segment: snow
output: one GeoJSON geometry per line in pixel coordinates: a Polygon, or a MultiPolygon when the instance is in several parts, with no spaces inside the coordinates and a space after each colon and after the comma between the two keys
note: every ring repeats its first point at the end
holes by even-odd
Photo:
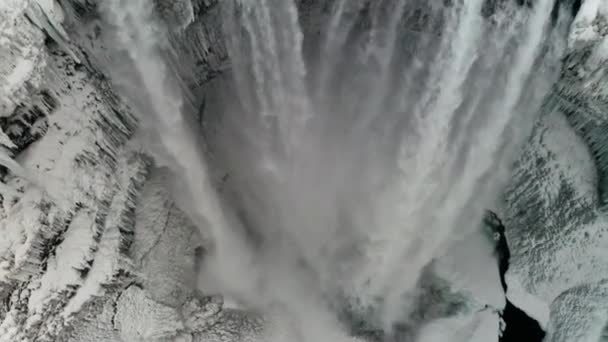
{"type": "MultiPolygon", "coordinates": [[[[49,124],[48,130],[41,130],[42,137],[14,157],[2,148],[2,164],[9,168],[2,191],[4,209],[0,218],[0,285],[20,284],[24,289],[22,303],[18,305],[13,303],[0,327],[0,341],[27,341],[26,335],[31,335],[52,340],[76,314],[80,314],[83,305],[104,294],[105,286],[111,284],[117,272],[128,267],[123,260],[124,236],[120,230],[132,195],[122,193],[131,187],[124,182],[139,178],[134,172],[136,167],[123,166],[126,172],[114,172],[112,164],[100,158],[102,147],[115,153],[123,136],[129,133],[128,114],[115,127],[118,132],[110,132],[101,124],[118,119],[100,89],[100,84],[86,71],[76,70],[74,58],[59,53],[49,54],[44,50],[42,28],[52,37],[53,31],[60,34],[63,15],[55,1],[45,1],[39,4],[27,1],[19,2],[13,8],[3,7],[12,1],[2,2],[0,9],[0,19],[0,43],[5,44],[0,51],[0,115],[12,115],[14,107],[22,103],[30,105],[41,89],[60,106],[51,113],[44,113],[49,124]],[[98,246],[96,240],[99,227],[97,223],[106,203],[112,199],[105,225],[105,233],[98,246]],[[96,258],[92,269],[86,277],[78,270],[86,271],[92,258],[96,258]],[[26,19],[25,14],[40,25],[35,27],[26,19]],[[83,162],[84,157],[92,158],[92,163],[83,162]],[[70,219],[72,223],[63,227],[70,219]]],[[[0,143],[10,148],[12,143],[3,131],[0,143]]]]}
{"type": "Polygon", "coordinates": [[[518,185],[521,189],[513,193],[513,201],[521,201],[523,206],[535,205],[534,211],[525,214],[535,218],[531,226],[515,217],[507,226],[507,236],[511,252],[511,264],[506,276],[508,288],[507,296],[513,303],[539,322],[545,328],[550,320],[550,304],[562,292],[581,283],[602,279],[608,270],[608,265],[602,265],[601,259],[605,259],[603,250],[608,244],[604,231],[605,221],[594,211],[593,206],[597,199],[597,173],[593,159],[585,143],[570,126],[561,112],[555,111],[545,115],[537,127],[537,133],[526,149],[527,153],[521,168],[525,172],[516,176],[535,185],[518,185]],[[529,203],[522,201],[526,198],[532,198],[529,203]],[[537,160],[542,160],[544,164],[538,165],[537,160]],[[590,219],[589,215],[598,216],[590,219]]]}
{"type": "Polygon", "coordinates": [[[10,209],[7,215],[10,219],[4,219],[0,220],[0,234],[3,238],[0,241],[0,259],[5,267],[2,278],[0,276],[0,282],[6,282],[8,277],[22,277],[17,273],[21,266],[29,262],[31,257],[29,253],[32,249],[32,243],[37,240],[37,235],[41,230],[41,224],[39,220],[40,214],[37,208],[41,198],[41,193],[35,189],[30,189],[30,191],[26,192],[18,203],[10,209]],[[11,265],[10,272],[5,266],[11,265]]]}
{"type": "Polygon", "coordinates": [[[602,38],[599,29],[597,20],[601,18],[605,19],[608,15],[608,4],[603,0],[584,0],[572,24],[570,34],[568,40],[568,46],[571,48],[579,48],[602,38]]]}
{"type": "Polygon", "coordinates": [[[135,286],[131,286],[122,293],[116,304],[116,317],[117,327],[123,340],[133,342],[149,342],[158,341],[164,338],[174,337],[184,330],[181,318],[178,311],[167,306],[162,305],[147,297],[145,291],[135,286]]]}
{"type": "Polygon", "coordinates": [[[584,141],[569,124],[565,116],[561,112],[557,111],[548,114],[542,121],[543,126],[542,143],[549,153],[546,158],[547,162],[547,168],[551,170],[544,182],[546,200],[550,201],[557,198],[562,179],[567,179],[576,193],[573,197],[580,198],[585,198],[589,201],[596,201],[597,174],[595,164],[584,141]]]}
{"type": "Polygon", "coordinates": [[[8,169],[16,175],[25,176],[25,172],[18,163],[14,162],[16,161],[11,158],[10,151],[3,147],[0,147],[0,164],[8,169]]]}
{"type": "MultiPolygon", "coordinates": [[[[168,213],[165,224],[165,230],[154,246],[146,255],[140,273],[144,285],[149,291],[151,297],[160,302],[171,305],[178,305],[182,303],[196,285],[195,248],[201,241],[197,230],[189,221],[184,213],[173,207],[168,213]]],[[[143,232],[138,232],[139,237],[143,232]]]]}
{"type": "Polygon", "coordinates": [[[591,68],[597,68],[597,66],[602,65],[608,58],[608,36],[604,36],[599,43],[596,44],[593,49],[590,57],[586,64],[591,68]]]}
{"type": "Polygon", "coordinates": [[[27,16],[36,26],[42,30],[60,46],[66,52],[77,62],[80,63],[80,61],[76,54],[72,50],[69,45],[70,40],[67,33],[64,29],[62,25],[65,15],[62,8],[56,0],[37,0],[28,7],[26,12],[27,16]]]}
{"type": "Polygon", "coordinates": [[[545,300],[537,298],[526,291],[521,282],[517,277],[512,275],[512,273],[507,273],[507,279],[508,286],[507,297],[511,302],[512,304],[521,309],[530,317],[536,320],[543,329],[545,330],[550,319],[550,311],[549,304],[545,300]]]}
{"type": "MultiPolygon", "coordinates": [[[[132,265],[126,257],[121,251],[124,243],[124,237],[120,230],[125,213],[124,211],[128,209],[128,202],[130,199],[126,193],[129,187],[129,182],[136,177],[136,170],[122,167],[117,176],[118,183],[111,187],[122,191],[113,194],[112,199],[105,222],[101,228],[103,232],[100,240],[97,245],[94,253],[90,260],[94,260],[85,279],[76,294],[70,299],[62,313],[64,317],[68,318],[79,312],[83,306],[96,297],[100,297],[106,295],[106,287],[113,284],[117,273],[122,270],[132,270],[132,265]]],[[[128,163],[126,158],[122,157],[121,162],[128,163]]]]}
{"type": "Polygon", "coordinates": [[[572,30],[569,39],[569,46],[574,47],[574,45],[580,42],[589,42],[598,38],[598,34],[592,24],[597,17],[601,0],[584,0],[582,5],[572,25],[572,30]]]}
{"type": "MultiPolygon", "coordinates": [[[[5,79],[4,89],[3,90],[5,94],[10,94],[17,90],[15,89],[20,86],[24,83],[31,78],[31,76],[34,71],[34,61],[25,59],[17,61],[16,65],[12,71],[5,79]]],[[[24,50],[24,54],[29,54],[27,50],[24,50]]]]}
{"type": "Polygon", "coordinates": [[[79,270],[85,269],[87,260],[91,259],[91,252],[95,245],[94,236],[94,218],[92,213],[80,212],[77,213],[64,235],[64,241],[58,245],[54,256],[49,259],[47,263],[47,270],[42,276],[39,281],[40,287],[32,292],[29,299],[29,311],[33,313],[42,310],[45,303],[53,299],[53,295],[60,291],[65,291],[69,285],[81,283],[79,270]]]}
{"type": "Polygon", "coordinates": [[[30,19],[43,29],[76,59],[67,44],[67,35],[61,24],[64,19],[64,14],[56,0],[3,0],[0,6],[0,81],[0,116],[10,116],[18,104],[27,100],[33,90],[37,89],[42,79],[42,73],[45,67],[46,53],[43,47],[44,37],[43,33],[29,22],[26,17],[30,19]]]}
{"type": "Polygon", "coordinates": [[[499,322],[499,318],[498,314],[489,310],[485,310],[468,315],[438,320],[424,327],[416,341],[422,342],[498,342],[499,322]]]}
{"type": "MultiPolygon", "coordinates": [[[[571,336],[562,341],[584,341],[572,336],[590,329],[590,327],[560,324],[556,306],[563,294],[580,287],[603,281],[608,273],[608,265],[606,261],[606,251],[608,247],[608,218],[598,210],[597,167],[587,144],[569,124],[563,113],[558,110],[545,114],[538,126],[534,137],[525,149],[523,161],[516,177],[519,181],[515,191],[509,192],[511,211],[507,215],[507,237],[511,252],[511,264],[506,276],[508,288],[507,296],[513,304],[523,310],[551,334],[571,336]]],[[[574,307],[589,305],[589,298],[576,291],[570,294],[574,298],[569,304],[577,303],[574,307]]],[[[578,318],[588,309],[574,309],[571,305],[568,309],[578,318]]],[[[569,315],[565,321],[574,321],[569,315]]]]}
{"type": "Polygon", "coordinates": [[[191,0],[157,0],[156,3],[157,9],[163,19],[171,28],[181,30],[185,29],[190,24],[194,21],[194,12],[193,5],[191,0]]]}
{"type": "Polygon", "coordinates": [[[75,329],[68,341],[71,342],[116,342],[120,341],[120,337],[114,326],[113,318],[115,314],[114,309],[113,300],[108,300],[100,307],[100,313],[88,319],[84,319],[77,322],[79,328],[75,329]]]}
{"type": "MultiPolygon", "coordinates": [[[[90,172],[78,166],[76,160],[87,151],[92,152],[96,150],[95,142],[102,138],[94,120],[96,115],[110,115],[104,104],[99,102],[100,97],[97,90],[87,79],[87,74],[81,71],[72,71],[72,76],[62,80],[55,80],[52,74],[48,74],[50,85],[56,89],[57,99],[61,105],[53,114],[48,117],[49,125],[48,132],[15,159],[26,169],[35,171],[39,179],[44,179],[45,192],[53,195],[59,206],[66,210],[71,208],[75,200],[94,205],[95,201],[103,196],[103,192],[108,182],[107,176],[100,169],[90,172]],[[93,115],[82,115],[82,113],[90,113],[93,115]]],[[[61,69],[70,67],[62,58],[49,60],[51,67],[61,69]]]]}
{"type": "Polygon", "coordinates": [[[157,169],[152,172],[143,189],[141,195],[142,200],[137,204],[135,213],[136,217],[135,230],[135,239],[132,246],[132,257],[135,265],[140,267],[151,250],[159,243],[161,236],[167,228],[167,221],[172,204],[170,201],[169,193],[165,185],[167,180],[168,173],[157,169]]]}
{"type": "Polygon", "coordinates": [[[560,295],[551,306],[551,322],[548,328],[548,334],[545,340],[553,342],[569,342],[573,341],[582,342],[593,342],[604,341],[602,337],[608,321],[608,304],[605,300],[608,293],[608,282],[604,281],[596,283],[572,288],[560,295]]]}
{"type": "Polygon", "coordinates": [[[504,293],[500,281],[500,276],[497,265],[498,261],[493,254],[494,250],[494,246],[482,232],[476,232],[466,236],[452,244],[446,252],[434,265],[434,269],[437,274],[450,283],[452,291],[458,291],[469,294],[477,307],[482,308],[487,305],[497,310],[502,310],[506,304],[504,293]]]}
{"type": "Polygon", "coordinates": [[[19,0],[5,0],[0,3],[0,18],[3,20],[0,20],[0,34],[1,32],[0,46],[7,44],[11,42],[5,37],[12,36],[16,28],[15,23],[18,17],[22,15],[28,5],[29,1],[19,0]]]}

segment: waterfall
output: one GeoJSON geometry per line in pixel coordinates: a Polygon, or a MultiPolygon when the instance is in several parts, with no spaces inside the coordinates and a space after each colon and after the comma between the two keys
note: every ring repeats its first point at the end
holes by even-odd
{"type": "Polygon", "coordinates": [[[219,198],[209,179],[207,162],[184,118],[182,97],[159,50],[163,43],[153,25],[150,0],[110,0],[106,6],[109,19],[121,33],[119,41],[130,57],[143,88],[142,118],[154,123],[155,131],[171,167],[187,185],[191,214],[204,229],[210,229],[216,246],[215,269],[225,290],[262,309],[279,305],[303,323],[295,325],[318,327],[299,331],[305,341],[339,340],[343,334],[331,307],[338,298],[345,298],[363,311],[372,310],[376,324],[388,331],[409,315],[412,295],[423,268],[443,253],[451,242],[478,228],[485,207],[496,205],[519,146],[525,142],[552,77],[558,57],[550,52],[551,13],[556,0],[536,0],[529,6],[510,1],[492,2],[496,8],[488,14],[483,0],[428,1],[424,0],[334,0],[312,54],[304,50],[304,34],[295,0],[226,0],[221,4],[226,39],[232,65],[230,75],[233,91],[222,95],[222,108],[215,114],[222,118],[218,134],[206,138],[220,165],[230,176],[231,196],[227,201],[219,198]],[[230,211],[238,212],[238,220],[231,219],[230,211]]]}
{"type": "MultiPolygon", "coordinates": [[[[529,8],[505,2],[489,17],[482,16],[483,0],[458,1],[445,5],[411,1],[335,1],[318,45],[319,60],[302,63],[302,33],[296,16],[297,8],[293,1],[268,0],[255,2],[236,0],[228,2],[225,10],[235,84],[242,104],[235,112],[221,115],[259,116],[237,126],[231,134],[240,134],[247,139],[247,152],[227,162],[243,195],[241,204],[265,245],[263,253],[303,261],[318,280],[322,294],[345,293],[363,306],[376,307],[386,329],[408,313],[407,294],[413,290],[423,267],[440,255],[451,241],[477,228],[484,207],[496,203],[509,166],[530,131],[547,86],[536,89],[538,96],[526,96],[531,77],[549,77],[538,70],[546,63],[557,63],[557,58],[544,57],[554,0],[538,0],[529,8]],[[406,31],[415,10],[424,11],[429,19],[418,36],[406,31]],[[265,194],[250,203],[247,193],[265,194]]],[[[220,150],[228,155],[235,146],[222,139],[220,150]]]]}

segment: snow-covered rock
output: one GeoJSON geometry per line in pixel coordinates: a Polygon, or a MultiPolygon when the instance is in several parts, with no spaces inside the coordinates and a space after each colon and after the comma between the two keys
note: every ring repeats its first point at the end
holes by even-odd
{"type": "Polygon", "coordinates": [[[3,81],[0,90],[0,117],[10,116],[18,105],[26,101],[39,86],[42,79],[42,73],[44,69],[47,53],[43,46],[45,36],[38,28],[30,24],[25,14],[28,8],[29,1],[11,0],[0,3],[0,57],[2,61],[0,65],[0,76],[3,81]]]}
{"type": "Polygon", "coordinates": [[[546,341],[597,341],[608,320],[602,316],[601,286],[608,278],[608,219],[605,211],[608,195],[607,153],[608,93],[605,87],[608,33],[606,23],[608,6],[605,1],[584,0],[571,27],[567,52],[560,79],[544,105],[543,114],[516,167],[513,179],[506,194],[505,222],[511,254],[511,266],[507,275],[508,298],[514,303],[540,322],[548,330],[546,341]]]}
{"type": "Polygon", "coordinates": [[[608,320],[608,305],[605,300],[608,296],[608,282],[604,280],[596,283],[589,283],[584,285],[571,288],[561,294],[555,299],[551,305],[551,318],[546,339],[547,341],[556,342],[576,341],[587,342],[602,342],[606,340],[606,328],[608,320]]]}
{"type": "Polygon", "coordinates": [[[568,41],[569,47],[580,49],[582,46],[597,43],[598,40],[602,40],[604,35],[606,34],[606,18],[608,15],[608,5],[605,1],[599,0],[583,0],[580,8],[572,25],[568,41]]]}

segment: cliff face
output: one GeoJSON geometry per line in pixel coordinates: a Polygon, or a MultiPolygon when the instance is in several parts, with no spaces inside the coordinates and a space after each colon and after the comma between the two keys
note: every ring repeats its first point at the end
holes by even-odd
{"type": "Polygon", "coordinates": [[[123,149],[136,127],[136,120],[122,106],[105,81],[81,64],[73,51],[62,43],[60,35],[56,40],[49,38],[61,31],[62,10],[53,2],[40,4],[19,1],[2,3],[3,26],[3,99],[2,114],[4,183],[5,189],[2,194],[2,291],[5,305],[2,311],[1,338],[7,341],[26,340],[35,336],[52,341],[66,327],[73,316],[91,303],[95,296],[103,296],[105,289],[120,285],[129,274],[127,255],[133,240],[133,229],[135,200],[150,168],[150,161],[137,152],[123,149]]]}
{"type": "Polygon", "coordinates": [[[606,301],[598,299],[604,296],[607,272],[606,253],[608,227],[605,216],[606,114],[605,66],[606,54],[606,5],[599,1],[584,1],[570,29],[561,75],[544,105],[541,118],[537,124],[532,138],[524,150],[506,194],[507,202],[504,214],[507,228],[506,233],[512,253],[511,264],[507,277],[509,288],[507,296],[517,305],[525,309],[547,328],[549,341],[599,341],[605,322],[606,301]]]}
{"type": "MultiPolygon", "coordinates": [[[[138,123],[130,108],[117,96],[116,85],[109,85],[106,66],[121,60],[107,44],[112,38],[102,32],[101,7],[94,1],[11,1],[0,4],[1,28],[0,74],[2,78],[0,124],[2,131],[2,196],[0,253],[1,341],[182,341],[233,340],[255,335],[261,328],[260,318],[242,311],[222,307],[223,298],[198,292],[196,271],[207,247],[198,231],[172,200],[168,190],[171,174],[169,170],[155,165],[134,133],[138,123]]],[[[177,31],[171,42],[195,68],[187,86],[196,89],[223,70],[226,62],[215,3],[210,1],[158,2],[158,9],[167,25],[177,31]]]]}
{"type": "MultiPolygon", "coordinates": [[[[94,0],[5,0],[0,3],[0,173],[2,177],[0,219],[0,341],[246,341],[260,339],[264,332],[285,333],[273,330],[280,317],[263,318],[229,303],[200,286],[197,271],[210,246],[209,237],[196,228],[172,198],[170,187],[174,174],[151,157],[147,132],[124,97],[137,91],[111,81],[112,73],[130,73],[128,60],[113,48],[111,29],[103,19],[104,7],[94,0]]],[[[606,137],[608,98],[603,86],[608,47],[608,11],[600,0],[585,0],[581,5],[565,3],[562,7],[578,9],[574,22],[559,29],[569,33],[561,75],[541,109],[540,118],[514,169],[501,213],[512,258],[506,280],[509,299],[539,321],[548,332],[547,341],[598,341],[604,334],[608,272],[608,223],[605,218],[606,194],[606,137]]],[[[463,341],[486,341],[499,330],[498,312],[505,306],[498,275],[490,249],[481,248],[474,263],[466,252],[486,242],[476,233],[464,241],[453,245],[446,256],[429,265],[419,284],[420,292],[411,321],[424,327],[404,327],[405,334],[417,334],[423,341],[446,338],[445,331],[461,331],[463,341]],[[487,276],[470,280],[466,276],[481,270],[487,276]]],[[[218,4],[212,0],[155,1],[155,10],[170,32],[166,59],[170,68],[182,75],[184,92],[198,95],[185,101],[193,121],[202,121],[231,67],[218,4]]],[[[328,7],[324,1],[299,1],[305,44],[311,44],[328,7]]],[[[412,35],[428,29],[422,15],[409,20],[412,35]]],[[[352,329],[358,334],[378,338],[364,323],[352,329]]],[[[501,2],[489,1],[484,11],[489,12],[501,2]]],[[[226,180],[219,174],[217,184],[226,180]]]]}

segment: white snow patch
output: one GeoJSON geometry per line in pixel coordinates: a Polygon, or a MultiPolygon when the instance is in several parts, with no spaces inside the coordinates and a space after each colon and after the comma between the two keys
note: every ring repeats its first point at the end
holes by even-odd
{"type": "Polygon", "coordinates": [[[1,145],[7,148],[15,148],[16,146],[4,131],[0,127],[0,145],[1,145]]]}
{"type": "Polygon", "coordinates": [[[77,166],[75,161],[79,155],[86,151],[95,151],[94,143],[104,138],[101,132],[96,131],[91,115],[82,115],[82,113],[93,113],[106,110],[97,100],[99,96],[96,90],[86,79],[86,74],[77,72],[67,80],[51,80],[57,88],[65,86],[69,82],[73,89],[66,94],[61,90],[57,92],[59,96],[58,100],[61,104],[52,115],[48,117],[49,125],[47,133],[40,139],[31,145],[17,157],[18,162],[26,169],[36,171],[40,179],[44,179],[44,186],[46,191],[53,196],[58,205],[65,210],[69,210],[75,201],[79,201],[93,205],[93,201],[97,200],[107,188],[108,180],[105,174],[96,170],[86,170],[77,166]]]}
{"type": "Polygon", "coordinates": [[[39,207],[40,201],[44,198],[42,193],[37,188],[29,187],[20,200],[20,201],[8,209],[6,217],[0,220],[0,248],[0,260],[3,271],[0,271],[0,282],[7,281],[6,277],[19,277],[14,271],[29,262],[29,252],[34,248],[31,244],[39,239],[38,233],[42,231],[40,220],[41,213],[39,207]],[[10,270],[7,266],[11,265],[10,270]]]}
{"type": "Polygon", "coordinates": [[[166,339],[177,336],[185,328],[182,322],[180,315],[175,309],[158,303],[147,297],[145,291],[134,286],[133,285],[121,294],[116,304],[116,318],[117,326],[123,341],[138,342],[166,341],[166,339]]]}
{"type": "Polygon", "coordinates": [[[41,287],[31,293],[28,304],[30,312],[34,312],[38,310],[42,310],[46,299],[52,299],[54,294],[60,291],[65,290],[68,285],[81,283],[79,271],[77,270],[86,268],[86,260],[91,256],[91,250],[95,244],[94,237],[94,226],[95,224],[93,214],[81,212],[74,217],[64,236],[64,240],[56,249],[55,256],[48,259],[47,266],[47,270],[40,279],[40,283],[41,287]]]}
{"type": "Polygon", "coordinates": [[[25,0],[2,0],[0,3],[0,46],[6,45],[11,42],[6,37],[14,34],[16,27],[15,23],[18,17],[22,15],[27,7],[29,2],[25,0]]]}
{"type": "Polygon", "coordinates": [[[445,255],[438,260],[435,264],[435,270],[441,277],[449,282],[453,291],[461,292],[470,294],[478,306],[481,307],[488,305],[497,310],[502,310],[506,304],[504,293],[500,281],[500,276],[497,265],[497,260],[493,253],[493,247],[489,241],[482,232],[475,232],[454,243],[448,250],[445,255]]]}
{"type": "Polygon", "coordinates": [[[64,317],[68,317],[80,311],[83,305],[95,297],[105,295],[105,290],[104,285],[111,284],[119,270],[127,269],[132,270],[131,262],[121,253],[121,246],[123,242],[123,236],[120,230],[122,216],[128,197],[125,191],[134,172],[127,165],[123,165],[116,176],[118,183],[113,185],[120,189],[113,197],[105,223],[104,228],[104,232],[98,245],[98,248],[94,256],[94,262],[91,267],[84,282],[77,292],[70,300],[63,312],[64,317]]]}
{"type": "MultiPolygon", "coordinates": [[[[596,70],[600,66],[608,59],[608,36],[604,36],[600,42],[594,45],[591,55],[586,63],[587,68],[592,70],[596,70]]],[[[592,76],[590,81],[595,80],[592,76]]],[[[593,82],[586,82],[591,83],[593,82]]]]}
{"type": "Polygon", "coordinates": [[[3,80],[5,81],[4,88],[4,93],[8,94],[12,93],[15,89],[20,86],[28,80],[34,70],[34,61],[25,59],[17,61],[16,66],[8,76],[3,80]]]}
{"type": "Polygon", "coordinates": [[[65,14],[62,7],[56,0],[35,0],[36,2],[44,12],[51,21],[58,24],[63,23],[65,18],[65,14]]]}
{"type": "Polygon", "coordinates": [[[551,305],[551,321],[548,327],[547,332],[546,341],[557,342],[597,342],[604,341],[608,334],[608,330],[606,330],[606,324],[608,320],[608,304],[605,300],[608,294],[608,282],[604,280],[600,282],[572,288],[560,295],[551,305]]]}
{"type": "Polygon", "coordinates": [[[80,63],[79,59],[69,46],[69,37],[62,25],[65,15],[61,6],[54,0],[37,0],[29,6],[26,12],[28,17],[38,28],[42,30],[51,38],[66,52],[76,61],[80,63]]]}
{"type": "MultiPolygon", "coordinates": [[[[523,310],[545,327],[549,320],[549,305],[562,293],[571,288],[591,282],[600,281],[608,271],[605,252],[608,247],[608,232],[606,228],[607,217],[599,213],[592,222],[579,222],[577,217],[567,220],[547,212],[543,221],[543,226],[519,228],[530,234],[532,229],[534,238],[524,240],[514,235],[524,232],[516,231],[507,232],[515,246],[512,245],[511,266],[506,276],[508,287],[507,297],[517,306],[523,310]]],[[[597,173],[594,161],[586,144],[575,132],[561,112],[557,111],[546,115],[542,120],[542,131],[534,141],[535,146],[531,147],[535,154],[528,167],[535,168],[534,160],[541,158],[547,163],[540,169],[542,186],[539,193],[545,206],[539,210],[548,210],[562,204],[564,215],[577,215],[577,209],[592,211],[597,199],[597,173]],[[571,198],[563,203],[563,191],[566,183],[573,192],[571,198]]]]}
{"type": "Polygon", "coordinates": [[[578,48],[601,38],[598,27],[595,24],[596,19],[601,16],[606,17],[608,13],[608,2],[601,0],[584,0],[572,24],[568,40],[568,48],[578,48]]]}
{"type": "Polygon", "coordinates": [[[121,235],[117,227],[113,227],[105,232],[99,244],[99,249],[95,255],[95,260],[83,284],[65,307],[63,314],[66,318],[80,311],[83,305],[96,296],[102,296],[104,293],[103,285],[111,282],[114,275],[121,267],[121,258],[119,250],[119,246],[121,239],[121,235]]]}
{"type": "Polygon", "coordinates": [[[500,322],[498,314],[489,310],[486,310],[465,316],[460,316],[436,320],[424,327],[416,341],[419,342],[498,342],[500,326],[500,322]]]}
{"type": "Polygon", "coordinates": [[[527,292],[523,286],[517,275],[512,274],[511,272],[507,272],[506,277],[507,285],[508,283],[507,297],[513,305],[525,311],[528,316],[536,320],[543,329],[546,329],[548,323],[550,318],[550,304],[539,298],[527,292]]]}
{"type": "Polygon", "coordinates": [[[545,193],[549,202],[557,197],[562,183],[562,179],[567,179],[576,193],[576,197],[584,198],[591,202],[597,200],[597,173],[594,161],[588,148],[584,140],[579,136],[568,122],[564,114],[558,111],[556,111],[543,118],[544,129],[545,131],[542,135],[542,142],[547,150],[551,152],[551,156],[546,159],[548,166],[552,171],[547,176],[547,180],[542,181],[547,185],[545,193]]]}

